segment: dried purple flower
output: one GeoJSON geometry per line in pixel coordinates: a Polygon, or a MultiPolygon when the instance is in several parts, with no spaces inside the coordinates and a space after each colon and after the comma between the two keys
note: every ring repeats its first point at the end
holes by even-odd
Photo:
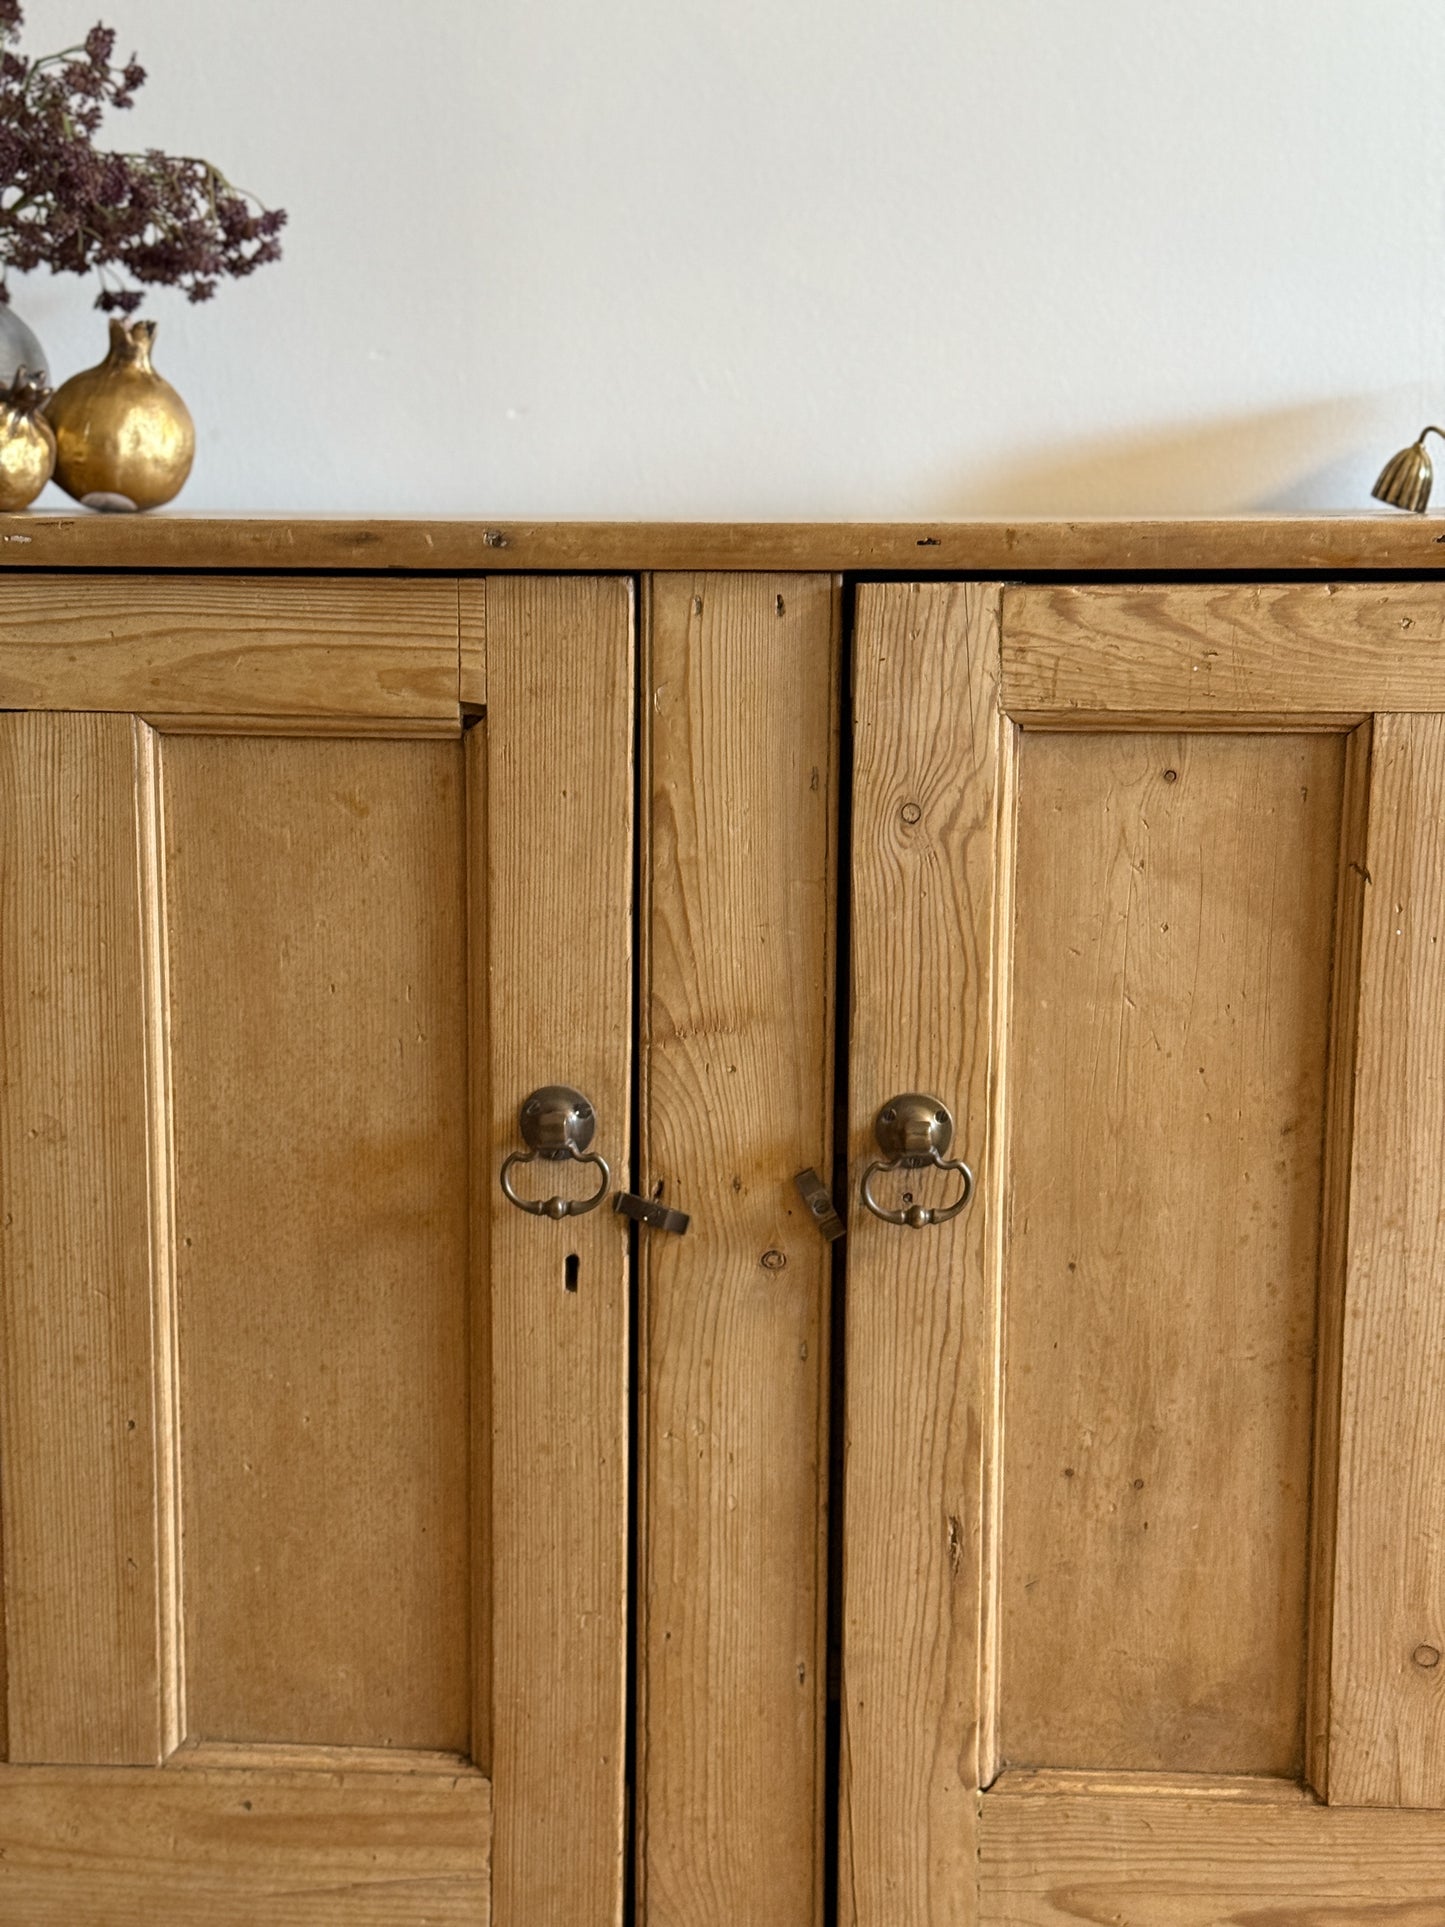
{"type": "Polygon", "coordinates": [[[93,145],[106,108],[127,109],[147,75],[133,56],[123,67],[114,67],[115,31],[97,22],[81,45],[29,60],[13,49],[25,19],[19,0],[0,0],[0,303],[8,302],[7,274],[47,266],[55,273],[97,270],[103,279],[97,307],[129,314],[143,301],[141,289],[106,280],[108,272],[142,284],[180,287],[192,302],[210,299],[222,277],[241,277],[280,257],[278,235],[287,217],[231,185],[210,162],[151,149],[142,154],[100,151],[93,145]]]}

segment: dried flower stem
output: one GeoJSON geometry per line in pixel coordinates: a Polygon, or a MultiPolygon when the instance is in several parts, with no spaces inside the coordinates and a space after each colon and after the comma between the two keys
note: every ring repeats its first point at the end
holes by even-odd
{"type": "Polygon", "coordinates": [[[28,60],[14,49],[25,19],[19,0],[0,0],[0,302],[8,301],[7,274],[47,266],[55,273],[97,271],[103,285],[96,306],[131,314],[144,298],[138,284],[181,287],[192,302],[210,299],[222,277],[241,277],[278,258],[285,210],[265,208],[254,195],[233,186],[215,165],[197,157],[167,155],[164,151],[106,152],[94,146],[105,108],[128,109],[147,74],[135,60],[113,66],[115,32],[99,22],[79,45],[28,60]]]}

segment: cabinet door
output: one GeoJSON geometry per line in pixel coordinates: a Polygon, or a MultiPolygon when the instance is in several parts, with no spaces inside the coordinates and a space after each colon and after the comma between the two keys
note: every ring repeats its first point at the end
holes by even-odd
{"type": "Polygon", "coordinates": [[[831,1176],[837,700],[841,592],[829,575],[662,574],[645,583],[643,756],[648,865],[643,919],[640,1167],[643,1189],[692,1214],[686,1237],[641,1232],[639,1566],[638,1915],[652,1927],[814,1927],[822,1922],[827,1452],[830,1254],[793,1182],[805,1166],[831,1176]]]}
{"type": "Polygon", "coordinates": [[[181,1920],[325,1924],[616,1922],[621,1908],[627,1479],[625,1229],[608,1211],[554,1221],[507,1206],[496,1182],[522,1097],[543,1082],[577,1083],[597,1106],[599,1151],[625,1170],[629,1110],[632,660],[629,590],[616,582],[9,578],[0,605],[0,1107],[0,1501],[4,1618],[0,1788],[0,1919],[83,1927],[181,1920]]]}
{"type": "MultiPolygon", "coordinates": [[[[856,651],[848,1336],[841,1917],[868,1927],[1038,1927],[1111,1920],[1178,1926],[1437,1919],[1445,1886],[1445,1246],[1445,596],[1403,583],[1077,588],[889,584],[860,590],[856,651]],[[944,1224],[886,1224],[855,1204],[880,1106],[912,1089],[949,1105],[978,1184],[971,1206],[944,1224]]],[[[884,1208],[946,1203],[948,1175],[917,1166],[874,1175],[884,1208]]]]}

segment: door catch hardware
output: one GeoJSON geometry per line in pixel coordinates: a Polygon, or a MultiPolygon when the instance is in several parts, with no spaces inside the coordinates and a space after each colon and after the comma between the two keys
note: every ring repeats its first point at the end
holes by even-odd
{"type": "Polygon", "coordinates": [[[794,1180],[795,1187],[823,1237],[831,1242],[845,1237],[846,1227],[837,1210],[830,1192],[817,1172],[810,1167],[796,1174],[794,1180]]]}
{"type": "Polygon", "coordinates": [[[657,1201],[634,1194],[622,1192],[613,1199],[613,1208],[615,1212],[637,1222],[662,1231],[680,1235],[687,1231],[690,1221],[689,1214],[666,1206],[657,1201]]]}
{"type": "Polygon", "coordinates": [[[932,1096],[907,1092],[888,1101],[875,1118],[875,1135],[883,1156],[872,1161],[864,1172],[860,1187],[863,1204],[876,1216],[886,1222],[916,1228],[949,1222],[963,1210],[973,1194],[974,1178],[966,1162],[945,1157],[953,1136],[954,1122],[946,1106],[932,1096]],[[943,1207],[925,1207],[909,1200],[905,1208],[890,1209],[880,1204],[872,1194],[871,1183],[876,1174],[886,1171],[912,1171],[934,1168],[960,1174],[963,1183],[959,1197],[943,1207]]]}
{"type": "Polygon", "coordinates": [[[600,1203],[610,1189],[611,1175],[606,1159],[588,1149],[596,1130],[596,1114],[589,1100],[575,1088],[551,1084],[534,1091],[519,1109],[519,1125],[528,1150],[511,1152],[501,1165],[500,1182],[506,1198],[523,1211],[557,1220],[590,1212],[600,1203]],[[569,1160],[598,1167],[602,1182],[591,1196],[567,1199],[555,1195],[544,1200],[524,1199],[513,1187],[511,1175],[514,1167],[540,1159],[552,1163],[569,1160]]]}

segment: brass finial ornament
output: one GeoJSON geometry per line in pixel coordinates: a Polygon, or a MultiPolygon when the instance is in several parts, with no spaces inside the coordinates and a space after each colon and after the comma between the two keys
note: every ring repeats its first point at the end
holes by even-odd
{"type": "Polygon", "coordinates": [[[1371,491],[1373,497],[1395,507],[1415,513],[1423,513],[1428,505],[1433,479],[1433,465],[1424,444],[1425,436],[1433,433],[1445,440],[1445,432],[1438,427],[1426,426],[1412,445],[1396,454],[1386,463],[1371,491]]]}

